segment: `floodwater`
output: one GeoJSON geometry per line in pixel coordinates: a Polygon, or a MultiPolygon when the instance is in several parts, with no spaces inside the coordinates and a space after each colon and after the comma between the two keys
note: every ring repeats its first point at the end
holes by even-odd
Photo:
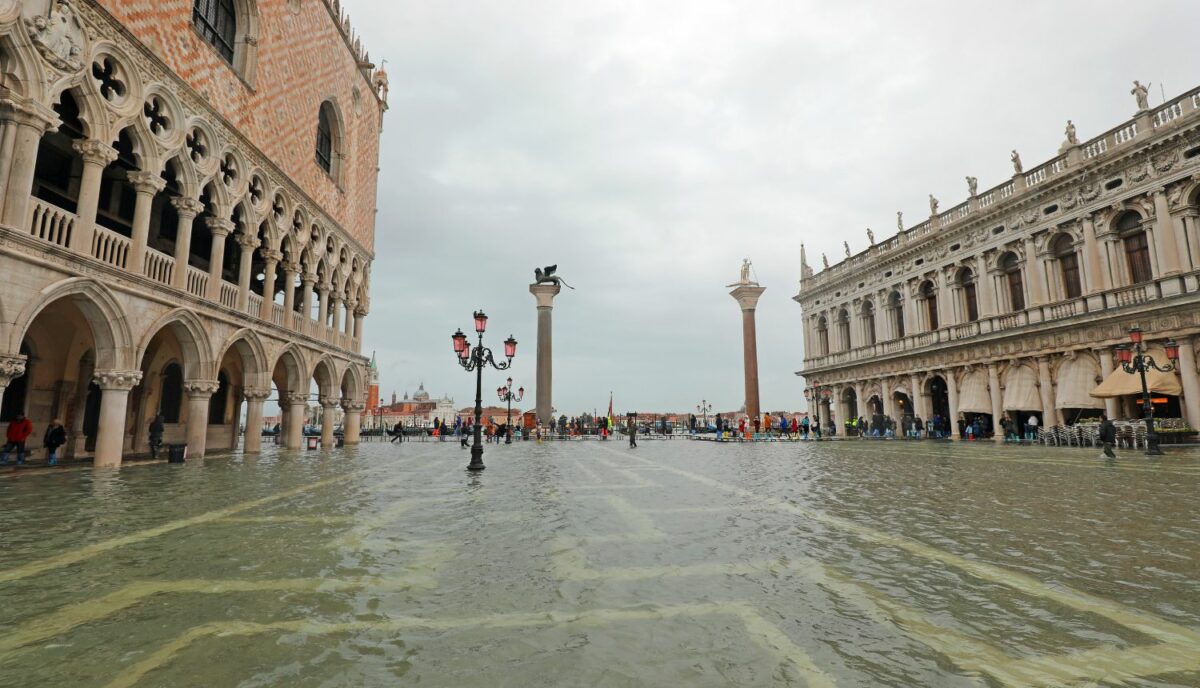
{"type": "Polygon", "coordinates": [[[1089,450],[860,441],[742,445],[647,440],[631,451],[621,441],[486,446],[486,472],[468,475],[466,453],[455,443],[370,444],[325,452],[268,451],[258,458],[213,458],[184,465],[142,465],[115,471],[67,470],[0,478],[0,686],[340,687],[418,685],[463,688],[509,686],[1200,686],[1200,457],[1179,453],[1154,461],[1130,452],[1107,464],[1089,450]]]}

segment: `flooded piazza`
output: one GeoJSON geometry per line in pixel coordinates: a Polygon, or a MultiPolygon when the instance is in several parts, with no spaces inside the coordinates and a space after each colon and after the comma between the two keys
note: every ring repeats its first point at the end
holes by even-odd
{"type": "Polygon", "coordinates": [[[1107,464],[1091,451],[958,443],[849,441],[731,445],[677,440],[644,442],[632,451],[619,441],[488,445],[484,473],[464,472],[468,456],[456,443],[371,444],[324,452],[268,451],[262,455],[100,470],[29,471],[0,478],[0,685],[10,686],[742,686],[1200,686],[1200,454],[1172,453],[1155,461],[1129,451],[1107,464]]]}

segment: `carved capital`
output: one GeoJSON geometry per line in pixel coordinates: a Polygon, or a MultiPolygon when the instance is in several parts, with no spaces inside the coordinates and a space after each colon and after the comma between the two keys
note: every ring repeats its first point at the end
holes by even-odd
{"type": "Polygon", "coordinates": [[[73,149],[79,153],[84,163],[97,164],[104,167],[116,160],[118,156],[117,151],[111,146],[99,140],[91,139],[77,139],[72,144],[73,149]]]}
{"type": "Polygon", "coordinates": [[[245,232],[239,232],[236,238],[237,243],[241,246],[243,250],[252,251],[260,246],[261,243],[257,236],[252,235],[245,232]]]}
{"type": "Polygon", "coordinates": [[[302,274],[301,279],[302,283],[308,288],[312,288],[312,286],[316,283],[317,279],[317,275],[312,272],[306,272],[302,274]]]}
{"type": "Polygon", "coordinates": [[[297,261],[285,260],[280,264],[285,273],[293,275],[297,274],[300,270],[300,265],[297,261]]]}
{"type": "Polygon", "coordinates": [[[127,391],[138,385],[142,378],[142,372],[139,370],[128,371],[114,370],[106,370],[102,371],[95,371],[93,381],[99,386],[101,390],[114,390],[127,391]]]}
{"type": "Polygon", "coordinates": [[[165,189],[166,181],[157,173],[137,171],[138,172],[128,172],[127,177],[129,182],[136,192],[153,195],[165,189]]]}
{"type": "Polygon", "coordinates": [[[0,385],[6,386],[14,379],[24,375],[26,368],[26,358],[22,356],[9,356],[5,355],[0,357],[0,385]]]}
{"type": "Polygon", "coordinates": [[[282,260],[283,256],[281,251],[270,249],[265,249],[259,252],[265,262],[278,264],[282,260]]]}
{"type": "Polygon", "coordinates": [[[308,401],[308,393],[289,393],[284,395],[283,394],[283,399],[289,406],[302,405],[307,405],[308,401]]]}
{"type": "Polygon", "coordinates": [[[327,411],[337,408],[340,404],[340,400],[336,397],[326,396],[320,396],[318,400],[321,407],[327,411]]]}
{"type": "Polygon", "coordinates": [[[189,220],[193,218],[203,211],[204,205],[198,200],[180,196],[175,196],[170,199],[171,204],[181,218],[189,220]]]}
{"type": "Polygon", "coordinates": [[[248,387],[243,389],[243,395],[247,401],[261,403],[270,397],[271,391],[269,388],[258,388],[248,387]]]}
{"type": "Polygon", "coordinates": [[[212,396],[219,388],[219,383],[215,380],[209,380],[195,379],[193,380],[185,380],[183,384],[183,389],[190,398],[207,398],[212,396]]]}
{"type": "Polygon", "coordinates": [[[347,413],[360,413],[366,408],[366,404],[364,402],[351,400],[344,398],[340,402],[343,410],[347,413]]]}
{"type": "Polygon", "coordinates": [[[234,223],[230,220],[226,218],[212,217],[205,217],[205,224],[214,237],[218,237],[223,238],[232,233],[235,227],[234,223]]]}

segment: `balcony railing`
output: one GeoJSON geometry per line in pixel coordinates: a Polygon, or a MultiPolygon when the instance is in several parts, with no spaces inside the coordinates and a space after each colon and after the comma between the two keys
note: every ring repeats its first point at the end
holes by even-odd
{"type": "Polygon", "coordinates": [[[222,305],[232,309],[237,308],[238,290],[238,286],[228,282],[222,281],[220,285],[219,294],[219,301],[222,305]]]}
{"type": "Polygon", "coordinates": [[[94,228],[92,247],[92,256],[100,261],[121,269],[126,269],[131,243],[130,239],[96,224],[94,228]]]}
{"type": "Polygon", "coordinates": [[[173,257],[151,248],[147,248],[144,261],[144,274],[151,279],[165,285],[170,285],[172,281],[173,271],[175,262],[173,257]]]}
{"type": "Polygon", "coordinates": [[[77,216],[34,197],[31,202],[30,232],[32,236],[56,245],[66,247],[70,245],[71,237],[77,222],[77,216]]]}
{"type": "Polygon", "coordinates": [[[258,317],[261,312],[263,297],[250,292],[248,300],[248,314],[254,317],[258,317]]]}
{"type": "Polygon", "coordinates": [[[208,273],[188,265],[186,279],[186,290],[194,296],[203,298],[207,294],[208,273]]]}

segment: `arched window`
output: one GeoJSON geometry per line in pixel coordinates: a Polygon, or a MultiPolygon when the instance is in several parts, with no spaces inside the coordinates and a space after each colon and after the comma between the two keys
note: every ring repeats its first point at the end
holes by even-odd
{"type": "Polygon", "coordinates": [[[341,180],[341,160],[343,156],[343,142],[340,118],[336,109],[331,101],[324,101],[321,106],[318,113],[315,155],[316,164],[339,184],[341,180]]]}
{"type": "Polygon", "coordinates": [[[828,355],[829,349],[828,324],[826,318],[823,316],[819,318],[817,325],[818,345],[818,355],[828,355]]]}
{"type": "Polygon", "coordinates": [[[920,286],[920,293],[926,310],[928,331],[936,331],[939,327],[939,318],[936,295],[936,289],[932,281],[927,280],[920,286]]]}
{"type": "Polygon", "coordinates": [[[891,319],[894,338],[902,338],[906,336],[903,312],[903,300],[901,294],[897,291],[893,291],[889,298],[889,314],[891,319]]]}
{"type": "Polygon", "coordinates": [[[183,376],[181,365],[175,363],[170,363],[163,370],[161,378],[160,409],[165,423],[179,423],[183,394],[182,390],[183,376]]]}
{"type": "Polygon", "coordinates": [[[846,309],[842,309],[839,313],[838,318],[839,342],[841,350],[846,351],[851,348],[851,340],[849,315],[846,309]]]}
{"type": "Polygon", "coordinates": [[[1117,230],[1122,239],[1129,271],[1130,282],[1135,284],[1149,281],[1153,279],[1147,236],[1141,225],[1141,218],[1136,212],[1127,212],[1119,220],[1117,224],[1117,230]]]}
{"type": "Polygon", "coordinates": [[[974,322],[978,320],[978,310],[977,287],[972,269],[963,267],[959,272],[957,279],[961,289],[962,306],[967,322],[974,322]]]}
{"type": "Polygon", "coordinates": [[[865,338],[867,345],[873,345],[877,343],[875,327],[875,310],[872,301],[864,301],[862,308],[862,319],[865,338]]]}
{"type": "Polygon", "coordinates": [[[195,0],[193,7],[193,22],[204,40],[211,44],[221,57],[232,65],[234,61],[237,38],[237,16],[233,0],[195,0]]]}
{"type": "Polygon", "coordinates": [[[1016,255],[1010,252],[1004,255],[999,262],[999,266],[1007,284],[1008,290],[1010,310],[1014,312],[1025,310],[1025,302],[1023,282],[1023,278],[1020,265],[1016,255]]]}
{"type": "Polygon", "coordinates": [[[1063,291],[1065,298],[1070,299],[1080,298],[1082,291],[1078,255],[1075,250],[1072,238],[1066,234],[1062,234],[1052,243],[1052,250],[1055,257],[1058,261],[1062,280],[1063,291]]]}

